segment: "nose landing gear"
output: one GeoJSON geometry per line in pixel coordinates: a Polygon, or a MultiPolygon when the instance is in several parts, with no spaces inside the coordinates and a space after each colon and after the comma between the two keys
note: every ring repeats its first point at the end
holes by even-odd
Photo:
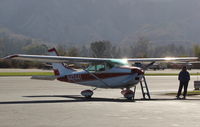
{"type": "Polygon", "coordinates": [[[122,90],[121,93],[123,96],[129,100],[134,100],[135,92],[131,91],[133,90],[127,89],[126,90],[122,90]]]}
{"type": "MultiPolygon", "coordinates": [[[[150,100],[151,99],[150,94],[146,80],[144,76],[143,76],[141,81],[140,82],[141,89],[143,97],[142,99],[147,100],[147,99],[150,100]]],[[[122,89],[121,93],[123,94],[121,95],[125,95],[123,96],[129,100],[134,100],[136,90],[136,86],[135,85],[133,91],[129,89],[131,88],[128,88],[124,89],[126,90],[122,89]]]]}

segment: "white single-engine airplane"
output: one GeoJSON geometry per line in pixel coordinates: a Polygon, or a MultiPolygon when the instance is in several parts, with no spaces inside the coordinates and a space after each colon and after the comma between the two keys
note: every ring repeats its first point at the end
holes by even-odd
{"type": "Polygon", "coordinates": [[[117,88],[122,89],[121,93],[125,96],[124,97],[128,99],[132,99],[134,95],[134,92],[129,88],[133,87],[138,84],[144,75],[144,68],[134,67],[129,65],[128,63],[133,62],[151,62],[149,66],[153,64],[154,62],[159,61],[185,61],[183,62],[195,61],[199,58],[195,57],[181,57],[175,58],[171,57],[165,58],[137,58],[131,59],[133,58],[124,59],[102,58],[77,57],[73,57],[59,56],[58,55],[55,48],[53,48],[49,50],[50,56],[44,55],[31,55],[17,54],[4,57],[4,59],[13,59],[22,60],[35,61],[52,63],[53,68],[55,76],[53,76],[59,80],[60,81],[74,83],[82,85],[91,86],[95,88],[91,90],[82,90],[81,95],[87,98],[91,98],[93,94],[93,91],[97,88],[117,88]],[[77,71],[70,68],[64,65],[63,63],[68,63],[87,62],[91,63],[87,69],[83,69],[82,71],[77,71]]]}

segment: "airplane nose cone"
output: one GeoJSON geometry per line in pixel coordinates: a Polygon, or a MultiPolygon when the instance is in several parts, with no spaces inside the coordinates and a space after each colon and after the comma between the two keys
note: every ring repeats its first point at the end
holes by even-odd
{"type": "Polygon", "coordinates": [[[142,69],[138,68],[135,68],[131,69],[131,72],[134,73],[138,73],[140,75],[144,75],[144,71],[142,69]]]}

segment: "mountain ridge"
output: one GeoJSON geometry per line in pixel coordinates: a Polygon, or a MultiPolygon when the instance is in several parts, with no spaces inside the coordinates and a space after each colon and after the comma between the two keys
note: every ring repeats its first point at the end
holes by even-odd
{"type": "Polygon", "coordinates": [[[164,0],[160,1],[156,0],[123,0],[125,1],[117,0],[75,0],[61,0],[57,1],[53,0],[2,0],[0,3],[0,26],[7,28],[15,33],[55,43],[87,43],[98,40],[108,40],[115,43],[130,43],[137,39],[138,36],[143,36],[152,41],[159,42],[184,41],[200,43],[200,36],[198,35],[200,32],[200,16],[197,11],[200,7],[200,1],[196,0],[189,1],[185,0],[169,0],[171,1],[164,0]]]}

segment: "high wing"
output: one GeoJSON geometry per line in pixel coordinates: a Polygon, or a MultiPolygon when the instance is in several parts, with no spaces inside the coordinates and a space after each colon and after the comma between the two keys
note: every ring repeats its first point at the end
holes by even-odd
{"type": "Polygon", "coordinates": [[[34,61],[43,62],[56,63],[71,62],[95,62],[108,61],[112,59],[110,58],[98,58],[82,57],[72,57],[60,56],[56,56],[40,55],[32,55],[18,54],[14,54],[16,55],[12,55],[4,57],[3,59],[12,59],[21,60],[34,61]]]}
{"type": "Polygon", "coordinates": [[[198,60],[198,57],[165,57],[163,58],[141,58],[127,59],[128,62],[151,62],[164,61],[168,62],[169,61],[184,61],[182,62],[196,61],[198,60]]]}
{"type": "Polygon", "coordinates": [[[115,60],[124,60],[128,62],[149,62],[166,61],[182,61],[186,62],[193,61],[197,61],[198,59],[198,57],[174,57],[156,58],[126,58],[122,59],[104,58],[100,58],[82,57],[72,57],[60,56],[56,56],[38,55],[32,55],[18,54],[14,54],[16,55],[12,55],[4,57],[3,59],[10,59],[25,60],[32,61],[45,62],[54,63],[77,62],[99,62],[115,60]]]}

